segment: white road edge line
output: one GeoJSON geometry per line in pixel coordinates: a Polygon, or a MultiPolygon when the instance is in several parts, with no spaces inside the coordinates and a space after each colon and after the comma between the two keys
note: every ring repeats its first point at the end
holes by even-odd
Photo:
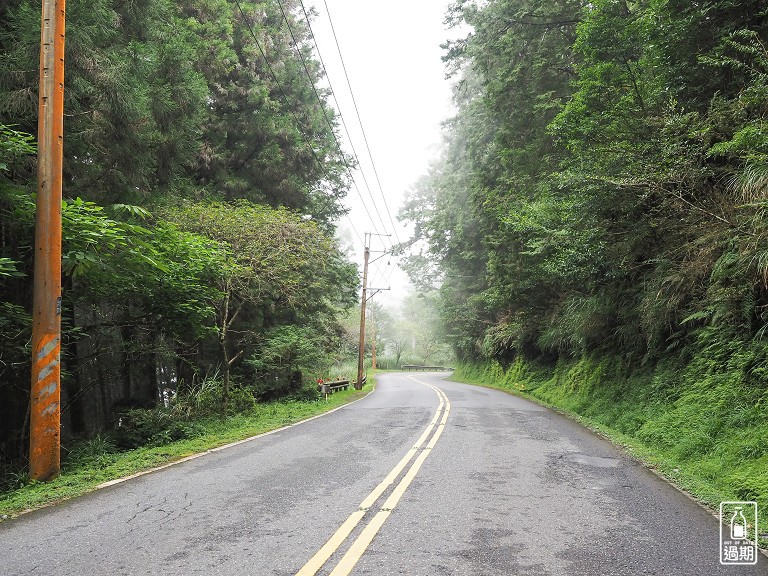
{"type": "MultiPolygon", "coordinates": [[[[146,470],[121,478],[105,482],[96,486],[92,491],[95,491],[115,485],[183,463],[216,452],[221,451],[289,429],[328,415],[369,397],[375,390],[375,386],[367,395],[328,411],[288,425],[237,441],[210,449],[146,470]]],[[[25,511],[19,515],[29,512],[25,511]]]]}

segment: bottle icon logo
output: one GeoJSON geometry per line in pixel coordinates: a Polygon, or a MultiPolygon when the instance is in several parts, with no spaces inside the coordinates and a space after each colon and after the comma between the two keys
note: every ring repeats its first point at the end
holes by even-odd
{"type": "Polygon", "coordinates": [[[734,540],[743,540],[747,538],[747,522],[742,511],[742,507],[735,507],[735,510],[731,519],[730,525],[731,537],[734,540]]]}
{"type": "Polygon", "coordinates": [[[759,533],[757,503],[753,501],[729,501],[720,503],[720,565],[755,565],[758,560],[758,552],[757,537],[759,533]]]}

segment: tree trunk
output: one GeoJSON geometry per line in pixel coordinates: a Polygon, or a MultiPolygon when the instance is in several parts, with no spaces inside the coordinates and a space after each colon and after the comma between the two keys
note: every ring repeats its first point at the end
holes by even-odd
{"type": "Polygon", "coordinates": [[[156,407],[159,396],[159,391],[157,373],[157,336],[153,336],[150,340],[153,344],[152,348],[144,355],[144,363],[143,376],[141,386],[142,403],[146,403],[149,407],[156,407]]]}
{"type": "MultiPolygon", "coordinates": [[[[66,365],[66,371],[67,377],[63,380],[66,385],[68,398],[67,409],[69,415],[70,431],[72,435],[84,434],[87,430],[83,398],[83,391],[79,358],[77,346],[75,339],[71,337],[66,337],[64,358],[66,365]]],[[[76,328],[76,321],[74,305],[64,307],[63,311],[71,328],[76,328]]]]}
{"type": "Polygon", "coordinates": [[[193,345],[191,351],[185,350],[182,344],[177,342],[175,347],[176,361],[176,377],[175,388],[177,392],[187,389],[192,390],[195,385],[195,374],[194,363],[186,356],[192,356],[196,357],[198,353],[197,343],[193,345]]]}
{"type": "Polygon", "coordinates": [[[122,350],[122,367],[121,371],[122,391],[122,397],[126,406],[130,404],[132,400],[131,371],[131,360],[129,350],[129,346],[132,339],[133,330],[131,326],[121,326],[120,331],[122,350]]]}
{"type": "Polygon", "coordinates": [[[219,339],[223,359],[222,378],[222,399],[224,412],[226,413],[228,406],[230,375],[230,364],[226,341],[226,331],[223,331],[219,339]]]}
{"type": "Polygon", "coordinates": [[[223,308],[221,316],[221,328],[219,338],[219,342],[221,350],[223,362],[222,383],[222,400],[224,413],[227,413],[229,392],[230,370],[230,361],[228,352],[226,339],[229,320],[229,314],[230,292],[227,291],[224,298],[223,308]]]}

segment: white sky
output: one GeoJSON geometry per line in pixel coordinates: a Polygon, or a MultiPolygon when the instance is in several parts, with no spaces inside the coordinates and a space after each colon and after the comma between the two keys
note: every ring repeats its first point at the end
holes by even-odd
{"type": "MultiPolygon", "coordinates": [[[[314,6],[319,15],[312,23],[312,28],[342,115],[369,187],[357,171],[355,179],[374,222],[369,218],[354,187],[350,190],[345,203],[351,208],[350,218],[341,219],[339,227],[342,234],[350,233],[356,248],[356,258],[362,268],[362,243],[351,230],[350,219],[361,238],[365,232],[393,232],[362,134],[329,23],[328,11],[331,17],[380,183],[400,240],[405,241],[410,234],[397,220],[396,216],[406,192],[419,177],[427,172],[430,161],[435,157],[440,140],[440,123],[452,114],[450,81],[446,80],[440,45],[458,33],[446,29],[443,23],[449,0],[390,0],[386,2],[350,0],[304,0],[305,7],[314,6]],[[371,195],[375,200],[384,225],[374,209],[371,195]]],[[[390,286],[393,290],[376,295],[377,300],[389,307],[396,307],[408,290],[407,276],[396,267],[396,262],[385,256],[369,267],[369,287],[378,288],[390,286]]],[[[390,240],[373,236],[371,261],[378,255],[374,252],[390,246],[390,240]]],[[[340,126],[339,136],[345,151],[352,152],[344,129],[340,126]]]]}

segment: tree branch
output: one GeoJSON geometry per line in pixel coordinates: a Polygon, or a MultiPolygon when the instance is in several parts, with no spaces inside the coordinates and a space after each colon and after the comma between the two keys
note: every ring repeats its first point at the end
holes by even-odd
{"type": "Polygon", "coordinates": [[[228,360],[228,364],[231,365],[244,353],[244,349],[242,349],[230,359],[228,360]]]}

